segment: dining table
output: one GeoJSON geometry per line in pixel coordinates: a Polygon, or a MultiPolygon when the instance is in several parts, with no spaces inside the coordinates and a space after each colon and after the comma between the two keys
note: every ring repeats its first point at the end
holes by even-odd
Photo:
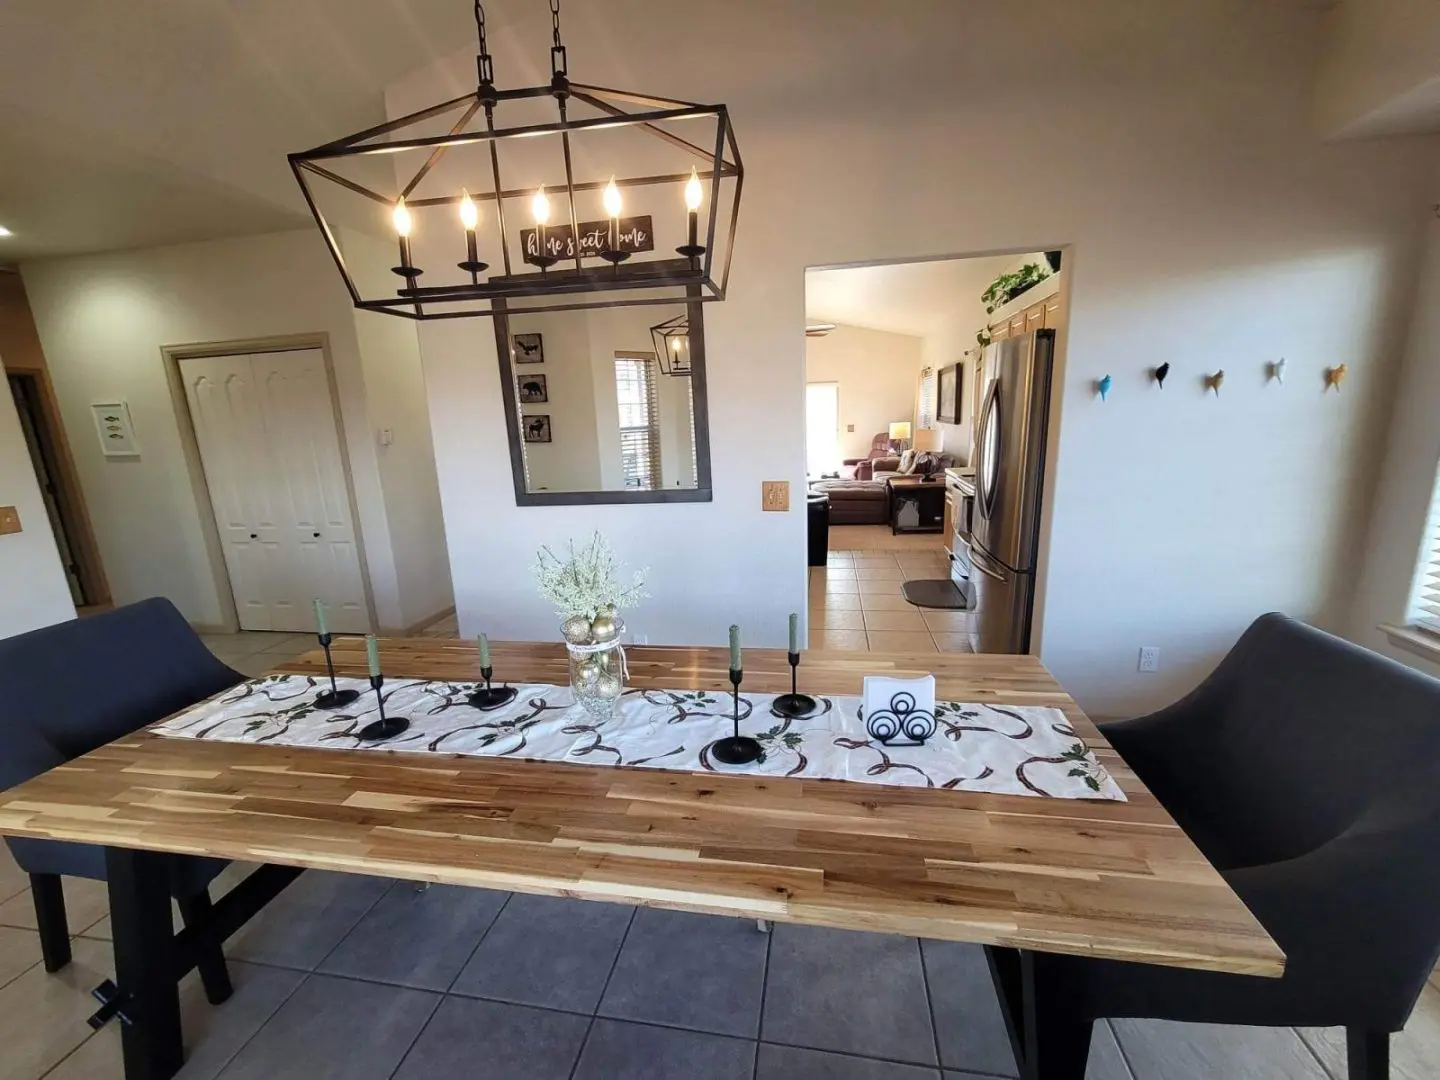
{"type": "MultiPolygon", "coordinates": [[[[799,687],[812,694],[859,695],[866,675],[934,675],[937,700],[1055,708],[1118,785],[1124,799],[1055,798],[790,776],[727,775],[724,766],[690,771],[439,753],[378,752],[166,737],[144,728],[0,794],[0,834],[103,845],[106,849],[115,956],[115,981],[101,997],[107,1014],[121,1016],[126,1080],[169,1080],[183,1063],[177,982],[205,947],[222,942],[305,868],[981,944],[985,951],[1024,1080],[1083,1078],[1089,1027],[1072,1014],[1057,954],[1274,978],[1284,974],[1283,952],[1207,859],[1034,655],[809,651],[800,658],[799,687]],[[172,931],[168,872],[175,854],[264,864],[215,905],[211,921],[172,931]]],[[[628,646],[626,687],[730,692],[730,655],[721,647],[628,646]]],[[[478,680],[481,668],[474,641],[396,637],[379,642],[387,679],[478,680]]],[[[562,643],[494,642],[490,646],[494,680],[566,687],[570,675],[562,643]]],[[[785,650],[745,649],[742,672],[746,692],[788,692],[792,670],[785,650]]],[[[336,672],[363,678],[368,670],[363,639],[336,637],[331,652],[336,672]]],[[[327,668],[318,648],[277,666],[277,671],[319,677],[327,668]]]]}

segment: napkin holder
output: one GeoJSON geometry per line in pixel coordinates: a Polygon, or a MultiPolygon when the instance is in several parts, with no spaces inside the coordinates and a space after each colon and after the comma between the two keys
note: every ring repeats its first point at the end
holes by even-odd
{"type": "Polygon", "coordinates": [[[886,746],[921,746],[938,730],[935,715],[935,681],[932,675],[915,678],[896,678],[888,676],[865,676],[861,716],[870,738],[886,746]]]}

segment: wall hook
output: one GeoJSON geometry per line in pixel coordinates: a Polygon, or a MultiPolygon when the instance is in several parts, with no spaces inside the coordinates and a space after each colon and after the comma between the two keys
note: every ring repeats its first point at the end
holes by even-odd
{"type": "Polygon", "coordinates": [[[1113,384],[1113,380],[1111,375],[1107,374],[1095,383],[1095,388],[1102,400],[1107,400],[1109,392],[1113,384]]]}
{"type": "Polygon", "coordinates": [[[1287,360],[1283,357],[1276,362],[1272,362],[1269,366],[1269,377],[1283,385],[1285,372],[1287,364],[1287,360]]]}
{"type": "Polygon", "coordinates": [[[1222,368],[1214,373],[1206,376],[1205,381],[1206,388],[1214,392],[1217,398],[1225,377],[1225,373],[1222,368]]]}
{"type": "Polygon", "coordinates": [[[1338,392],[1342,383],[1348,374],[1347,366],[1344,362],[1334,367],[1327,368],[1325,372],[1325,388],[1327,392],[1332,387],[1338,392]]]}
{"type": "Polygon", "coordinates": [[[1170,362],[1166,362],[1153,369],[1152,376],[1160,388],[1163,389],[1164,382],[1170,371],[1170,362]]]}

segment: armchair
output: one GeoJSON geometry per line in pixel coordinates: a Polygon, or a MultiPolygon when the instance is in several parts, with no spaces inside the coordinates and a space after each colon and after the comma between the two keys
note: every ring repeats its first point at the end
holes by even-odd
{"type": "MultiPolygon", "coordinates": [[[[1107,738],[1208,857],[1282,948],[1288,960],[1283,978],[1270,979],[1065,957],[1044,957],[1045,963],[1073,993],[1084,1022],[1072,1034],[1075,1044],[1088,1044],[1089,1025],[1101,1017],[1137,1017],[1262,1026],[1345,1026],[1351,1080],[1380,1080],[1388,1076],[1389,1035],[1403,1028],[1440,952],[1440,681],[1276,613],[1257,618],[1211,676],[1186,698],[1150,716],[1101,726],[1107,738]]],[[[992,949],[995,970],[1014,969],[1014,954],[992,949]]]]}
{"type": "Polygon", "coordinates": [[[870,479],[869,475],[860,476],[860,467],[877,458],[883,458],[891,455],[889,435],[888,431],[879,433],[873,436],[870,449],[866,458],[852,458],[843,460],[840,474],[843,479],[870,479]]]}

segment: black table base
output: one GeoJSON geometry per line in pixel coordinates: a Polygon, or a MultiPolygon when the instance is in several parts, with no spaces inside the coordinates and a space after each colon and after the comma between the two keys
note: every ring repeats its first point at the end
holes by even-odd
{"type": "Polygon", "coordinates": [[[1085,1080],[1094,1023],[1075,1007],[1078,987],[1069,985],[1071,966],[1062,966],[1063,959],[1049,954],[985,945],[986,956],[1022,1080],[1085,1080]]]}

